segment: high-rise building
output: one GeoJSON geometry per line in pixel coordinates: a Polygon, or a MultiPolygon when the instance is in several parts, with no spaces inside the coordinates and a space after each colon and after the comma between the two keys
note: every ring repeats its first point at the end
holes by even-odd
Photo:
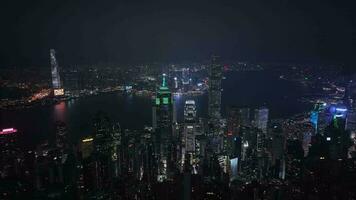
{"type": "Polygon", "coordinates": [[[112,123],[108,116],[104,113],[98,112],[94,119],[94,135],[93,139],[94,149],[92,162],[88,163],[88,168],[92,170],[89,171],[93,171],[93,176],[95,180],[94,188],[100,189],[104,189],[107,184],[111,184],[113,178],[118,177],[119,173],[119,165],[118,163],[120,139],[121,133],[119,125],[112,123]],[[96,166],[94,172],[92,166],[96,166]]]}
{"type": "Polygon", "coordinates": [[[174,100],[171,92],[167,85],[166,79],[166,75],[164,73],[163,76],[162,84],[159,88],[154,98],[153,107],[153,118],[153,128],[155,132],[155,143],[156,153],[158,164],[158,175],[157,180],[162,181],[168,178],[169,170],[172,165],[172,154],[173,150],[172,146],[173,140],[173,135],[174,111],[174,100]]]}
{"type": "Polygon", "coordinates": [[[262,130],[263,133],[267,133],[268,124],[268,120],[269,112],[268,108],[262,107],[263,108],[255,109],[254,122],[254,126],[259,129],[262,130]]]}
{"type": "Polygon", "coordinates": [[[93,151],[94,151],[94,147],[93,140],[95,140],[91,137],[89,137],[82,139],[82,142],[80,144],[80,148],[82,159],[85,159],[91,156],[93,151]]]}
{"type": "MultiPolygon", "coordinates": [[[[356,109],[353,105],[351,106],[350,107],[348,114],[347,112],[346,125],[346,129],[350,131],[355,132],[356,130],[356,109]]],[[[355,104],[353,102],[353,100],[351,104],[355,104]]]]}
{"type": "Polygon", "coordinates": [[[59,96],[64,95],[64,90],[62,87],[59,71],[59,67],[57,62],[55,54],[56,54],[55,50],[54,49],[50,49],[50,56],[51,68],[52,82],[53,92],[54,96],[59,96]]]}
{"type": "Polygon", "coordinates": [[[213,56],[212,58],[212,62],[209,67],[209,85],[208,110],[209,118],[210,122],[214,124],[216,126],[221,117],[221,89],[222,71],[222,67],[219,63],[218,60],[219,56],[213,56]]]}
{"type": "Polygon", "coordinates": [[[239,124],[242,126],[250,126],[251,121],[250,114],[250,109],[248,108],[240,108],[238,111],[238,116],[239,124]]]}
{"type": "Polygon", "coordinates": [[[187,123],[195,123],[197,119],[196,118],[196,105],[194,100],[187,100],[186,102],[185,100],[184,115],[184,122],[187,123]]]}
{"type": "Polygon", "coordinates": [[[346,159],[350,142],[349,134],[345,130],[345,119],[342,115],[338,114],[340,115],[334,115],[333,119],[329,126],[327,127],[326,128],[324,134],[328,149],[328,155],[329,159],[335,160],[339,160],[346,159]]]}
{"type": "Polygon", "coordinates": [[[283,132],[281,125],[277,123],[273,125],[273,128],[271,134],[272,138],[271,145],[271,149],[270,151],[272,155],[272,165],[274,170],[273,175],[275,178],[279,178],[284,179],[285,175],[285,158],[284,153],[285,155],[286,138],[283,132]]]}
{"type": "Polygon", "coordinates": [[[322,118],[326,115],[320,114],[320,113],[324,111],[327,104],[324,102],[317,102],[314,106],[314,108],[311,113],[310,116],[310,121],[315,130],[314,134],[317,134],[319,131],[319,122],[321,123],[321,125],[322,128],[323,126],[323,122],[322,124],[321,122],[325,119],[322,118]]]}
{"type": "MultiPolygon", "coordinates": [[[[220,121],[221,123],[221,94],[222,66],[219,62],[219,56],[212,56],[212,60],[209,69],[209,81],[208,104],[208,114],[209,120],[208,137],[207,150],[211,155],[218,154],[223,150],[224,146],[222,131],[220,121]]],[[[212,160],[208,159],[211,165],[212,160]]]]}
{"type": "Polygon", "coordinates": [[[194,165],[192,161],[194,160],[195,156],[195,147],[196,127],[197,120],[196,115],[196,108],[195,101],[193,100],[188,100],[185,102],[184,113],[184,141],[185,143],[184,154],[190,154],[190,164],[194,165]]]}
{"type": "Polygon", "coordinates": [[[182,71],[182,84],[184,85],[188,85],[190,83],[189,72],[189,68],[183,68],[182,71]]]}
{"type": "Polygon", "coordinates": [[[229,107],[227,111],[227,128],[228,130],[227,135],[237,135],[238,133],[239,128],[242,126],[249,126],[251,125],[250,110],[249,108],[245,108],[229,107]]]}

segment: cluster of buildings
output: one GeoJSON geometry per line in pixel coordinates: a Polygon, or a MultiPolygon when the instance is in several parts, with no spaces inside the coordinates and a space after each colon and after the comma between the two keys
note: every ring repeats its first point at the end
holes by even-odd
{"type": "MultiPolygon", "coordinates": [[[[1,149],[0,172],[2,182],[14,186],[6,188],[0,183],[0,198],[20,198],[30,195],[38,198],[59,199],[225,199],[318,199],[329,196],[337,196],[340,191],[347,191],[344,196],[348,198],[356,197],[356,192],[343,186],[351,187],[356,174],[356,136],[356,110],[350,97],[347,105],[317,103],[312,112],[286,119],[270,120],[269,109],[263,106],[255,108],[228,107],[225,118],[221,113],[221,106],[223,66],[219,62],[219,57],[213,56],[209,66],[208,118],[198,118],[197,102],[190,100],[185,101],[183,121],[177,121],[177,113],[174,103],[172,88],[177,83],[169,81],[166,74],[161,75],[161,81],[152,99],[152,125],[142,130],[123,130],[118,123],[112,121],[103,113],[98,113],[93,120],[93,133],[76,143],[71,142],[65,124],[58,122],[55,127],[56,133],[48,142],[37,147],[32,151],[24,152],[16,142],[19,135],[15,129],[5,129],[0,134],[1,149]],[[342,176],[344,183],[336,186],[342,176]]],[[[62,95],[63,89],[61,87],[53,51],[51,51],[54,94],[62,95]]],[[[187,84],[190,79],[182,78],[187,84]]]]}

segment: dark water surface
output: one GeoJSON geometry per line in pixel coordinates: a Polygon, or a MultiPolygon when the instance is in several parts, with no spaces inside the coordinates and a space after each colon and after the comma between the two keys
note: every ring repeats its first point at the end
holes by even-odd
{"type": "MultiPolygon", "coordinates": [[[[136,129],[142,128],[146,125],[151,125],[151,100],[147,97],[141,97],[116,93],[98,95],[77,99],[51,106],[38,106],[26,109],[13,111],[1,111],[1,115],[0,128],[15,127],[23,134],[29,143],[35,144],[53,134],[54,123],[57,119],[63,121],[67,124],[69,132],[73,139],[77,139],[84,136],[92,133],[92,118],[97,111],[103,111],[107,113],[112,120],[120,123],[123,128],[136,129]]],[[[278,79],[278,74],[274,74],[265,72],[240,72],[226,74],[223,83],[222,108],[224,114],[228,105],[245,106],[252,107],[264,105],[270,108],[270,114],[272,118],[285,117],[302,112],[310,108],[310,106],[299,102],[297,99],[303,95],[304,89],[294,83],[284,80],[278,79]]],[[[178,120],[182,120],[184,102],[187,98],[196,100],[199,117],[205,117],[207,114],[207,95],[196,97],[176,97],[176,103],[178,120]]]]}

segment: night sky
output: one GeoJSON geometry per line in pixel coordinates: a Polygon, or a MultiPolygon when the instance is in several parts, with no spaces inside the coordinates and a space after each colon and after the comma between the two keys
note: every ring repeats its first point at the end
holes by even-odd
{"type": "Polygon", "coordinates": [[[36,66],[49,65],[49,48],[57,49],[60,64],[91,64],[103,62],[124,63],[134,63],[160,61],[197,61],[207,59],[212,53],[220,55],[226,59],[234,59],[254,61],[276,61],[326,63],[342,63],[351,68],[356,58],[356,4],[354,0],[345,1],[313,0],[252,0],[216,1],[133,1],[112,0],[108,1],[46,0],[41,1],[31,0],[13,1],[1,1],[0,10],[0,66],[36,66]]]}

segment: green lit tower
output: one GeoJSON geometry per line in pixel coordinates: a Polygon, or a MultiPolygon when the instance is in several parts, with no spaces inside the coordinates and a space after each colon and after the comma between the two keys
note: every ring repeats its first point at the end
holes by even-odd
{"type": "Polygon", "coordinates": [[[173,149],[173,137],[174,111],[174,102],[172,94],[170,90],[167,85],[166,76],[167,75],[163,74],[162,84],[158,89],[155,96],[153,98],[153,103],[152,118],[153,128],[155,132],[155,145],[157,161],[158,161],[157,167],[158,171],[157,178],[158,181],[163,181],[169,178],[170,170],[173,164],[173,159],[172,155],[173,149]]]}

